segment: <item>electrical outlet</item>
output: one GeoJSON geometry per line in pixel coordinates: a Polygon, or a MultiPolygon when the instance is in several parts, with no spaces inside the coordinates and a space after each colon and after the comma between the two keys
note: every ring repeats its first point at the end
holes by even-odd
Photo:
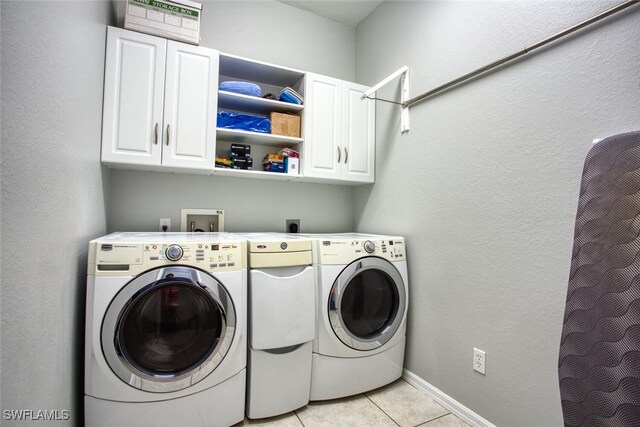
{"type": "Polygon", "coordinates": [[[476,348],[474,348],[473,359],[473,369],[478,372],[484,375],[485,375],[486,359],[486,353],[483,351],[476,348]]]}
{"type": "Polygon", "coordinates": [[[171,219],[169,218],[160,218],[159,221],[159,231],[162,232],[170,232],[171,230],[171,219]]]}
{"type": "Polygon", "coordinates": [[[286,227],[285,232],[288,233],[299,233],[301,232],[300,227],[300,220],[298,219],[287,219],[286,222],[286,227]]]}

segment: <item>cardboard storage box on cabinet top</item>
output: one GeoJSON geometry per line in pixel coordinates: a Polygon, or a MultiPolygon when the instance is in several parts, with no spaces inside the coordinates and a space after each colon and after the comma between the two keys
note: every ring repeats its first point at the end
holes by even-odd
{"type": "Polygon", "coordinates": [[[270,116],[271,124],[271,133],[274,134],[299,138],[300,136],[300,116],[289,114],[271,112],[270,116]]]}
{"type": "Polygon", "coordinates": [[[200,41],[200,22],[202,10],[202,5],[198,3],[187,0],[127,0],[124,28],[198,45],[200,41]]]}

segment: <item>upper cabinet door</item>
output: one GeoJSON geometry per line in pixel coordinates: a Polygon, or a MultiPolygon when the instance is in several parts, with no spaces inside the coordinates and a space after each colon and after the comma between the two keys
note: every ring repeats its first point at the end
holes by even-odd
{"type": "Polygon", "coordinates": [[[369,87],[349,82],[343,82],[343,134],[342,141],[344,154],[342,179],[346,181],[369,183],[374,183],[375,145],[375,102],[368,99],[362,100],[361,96],[369,87]]]}
{"type": "Polygon", "coordinates": [[[341,163],[344,157],[340,140],[342,136],[342,119],[341,115],[342,101],[342,81],[337,79],[308,72],[305,79],[304,141],[303,146],[303,168],[302,172],[305,177],[339,179],[341,174],[341,163]]]}
{"type": "Polygon", "coordinates": [[[213,170],[215,162],[215,147],[219,54],[217,50],[168,41],[167,52],[163,140],[164,145],[162,165],[196,169],[213,170]]]}
{"type": "Polygon", "coordinates": [[[129,164],[159,165],[161,160],[161,138],[162,126],[166,40],[155,37],[111,27],[108,26],[105,71],[102,146],[102,161],[129,164]]]}

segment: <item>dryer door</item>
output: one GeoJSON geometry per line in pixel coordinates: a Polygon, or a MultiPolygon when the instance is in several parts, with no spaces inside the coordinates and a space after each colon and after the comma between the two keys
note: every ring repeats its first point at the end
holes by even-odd
{"type": "Polygon", "coordinates": [[[133,279],[117,294],[108,307],[102,326],[101,335],[102,348],[107,362],[116,375],[126,383],[138,389],[153,392],[169,392],[184,389],[202,380],[218,366],[230,348],[235,331],[236,316],[232,301],[224,286],[208,273],[189,267],[166,267],[149,271],[133,279]]]}
{"type": "Polygon", "coordinates": [[[337,278],[333,285],[329,296],[328,307],[329,320],[336,335],[344,344],[351,348],[364,351],[376,349],[380,347],[390,340],[401,325],[406,308],[406,298],[405,285],[399,272],[391,263],[381,258],[373,257],[368,257],[356,261],[346,267],[337,278]]]}

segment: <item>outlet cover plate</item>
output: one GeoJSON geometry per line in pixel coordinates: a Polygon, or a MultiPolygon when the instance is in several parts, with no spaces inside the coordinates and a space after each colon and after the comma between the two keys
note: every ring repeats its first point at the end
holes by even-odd
{"type": "Polygon", "coordinates": [[[478,372],[484,375],[486,375],[485,371],[486,367],[486,353],[483,351],[476,348],[474,348],[473,361],[473,369],[478,372]]]}
{"type": "Polygon", "coordinates": [[[162,232],[170,232],[171,230],[171,219],[169,218],[160,218],[159,221],[159,231],[162,232]],[[163,226],[166,226],[166,230],[164,230],[163,226]]]}
{"type": "Polygon", "coordinates": [[[298,219],[288,219],[287,218],[286,223],[285,233],[299,233],[301,232],[300,227],[300,220],[298,219]],[[295,226],[296,231],[292,231],[291,226],[295,226]]]}

